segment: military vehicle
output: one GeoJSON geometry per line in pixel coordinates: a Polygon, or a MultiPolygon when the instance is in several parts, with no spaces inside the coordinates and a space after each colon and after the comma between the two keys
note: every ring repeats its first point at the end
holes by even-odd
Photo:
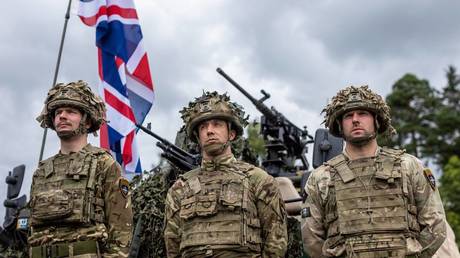
{"type": "Polygon", "coordinates": [[[7,197],[4,203],[6,209],[3,227],[0,227],[0,257],[15,257],[19,258],[24,257],[28,257],[27,250],[27,237],[28,225],[29,211],[26,207],[27,201],[27,196],[25,195],[18,197],[20,193],[25,172],[25,165],[19,165],[12,170],[6,178],[7,188],[7,197]]]}

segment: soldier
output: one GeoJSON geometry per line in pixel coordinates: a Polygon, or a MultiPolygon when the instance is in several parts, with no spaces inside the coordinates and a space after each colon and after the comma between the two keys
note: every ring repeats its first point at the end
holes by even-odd
{"type": "Polygon", "coordinates": [[[339,91],[325,109],[325,124],[334,136],[343,137],[346,143],[343,153],[330,160],[312,172],[305,188],[308,195],[306,206],[302,211],[302,232],[305,248],[311,257],[407,257],[431,257],[443,242],[446,235],[446,228],[443,208],[433,175],[430,170],[422,165],[421,161],[403,151],[378,146],[376,138],[377,134],[394,133],[390,117],[390,109],[381,97],[373,92],[367,86],[355,87],[351,86],[339,91]]]}
{"type": "Polygon", "coordinates": [[[241,107],[231,101],[226,94],[220,95],[216,92],[206,92],[181,111],[183,119],[186,125],[187,135],[199,144],[203,158],[200,168],[190,171],[180,177],[168,191],[165,207],[165,238],[167,257],[283,257],[285,253],[287,244],[286,216],[283,202],[276,181],[264,171],[247,163],[235,159],[230,146],[230,142],[243,135],[243,128],[248,122],[241,107]]]}
{"type": "Polygon", "coordinates": [[[60,149],[59,153],[46,160],[40,162],[38,167],[33,176],[30,205],[31,213],[31,227],[28,241],[31,257],[127,257],[131,237],[132,223],[132,215],[128,181],[121,176],[121,168],[106,150],[91,146],[87,141],[88,133],[96,132],[104,121],[105,106],[101,99],[94,94],[85,82],[79,81],[66,84],[58,84],[48,92],[43,111],[37,119],[43,127],[47,127],[55,130],[60,140],[60,149]]]}

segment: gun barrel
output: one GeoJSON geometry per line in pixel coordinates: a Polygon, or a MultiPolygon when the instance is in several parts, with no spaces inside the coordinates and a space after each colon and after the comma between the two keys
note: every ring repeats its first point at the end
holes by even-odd
{"type": "Polygon", "coordinates": [[[166,140],[164,139],[147,128],[141,125],[136,123],[135,125],[140,129],[146,133],[163,142],[164,141],[166,140]]]}
{"type": "Polygon", "coordinates": [[[269,97],[269,93],[268,95],[265,91],[262,91],[265,96],[262,100],[258,100],[256,99],[251,95],[235,81],[220,68],[217,68],[216,71],[220,74],[229,82],[234,86],[244,95],[254,104],[259,111],[269,119],[272,120],[276,119],[276,114],[266,106],[263,102],[265,100],[269,97]]]}
{"type": "Polygon", "coordinates": [[[220,68],[217,68],[216,71],[220,74],[228,81],[234,86],[249,99],[255,104],[259,102],[243,88],[235,81],[220,68]]]}

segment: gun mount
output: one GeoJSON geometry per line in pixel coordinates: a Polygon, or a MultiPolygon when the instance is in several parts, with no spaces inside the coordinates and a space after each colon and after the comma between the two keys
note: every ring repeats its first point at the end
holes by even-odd
{"type": "Polygon", "coordinates": [[[195,168],[200,165],[201,157],[200,155],[194,155],[187,152],[170,142],[151,131],[150,128],[145,127],[139,124],[136,124],[137,127],[146,133],[158,140],[156,144],[159,148],[163,150],[161,156],[169,161],[173,165],[179,169],[186,172],[195,168]]]}
{"type": "Polygon", "coordinates": [[[249,99],[262,114],[261,121],[261,133],[265,141],[265,147],[267,151],[267,155],[262,162],[262,166],[266,169],[268,173],[275,177],[282,176],[290,177],[300,170],[304,171],[308,170],[309,165],[305,155],[307,151],[307,144],[313,143],[313,138],[308,132],[306,128],[301,129],[295,125],[273,107],[269,108],[263,102],[269,98],[270,94],[261,89],[263,96],[259,101],[251,95],[220,68],[217,68],[217,72],[221,75],[244,95],[249,99]],[[296,165],[300,159],[301,166],[296,165]]]}

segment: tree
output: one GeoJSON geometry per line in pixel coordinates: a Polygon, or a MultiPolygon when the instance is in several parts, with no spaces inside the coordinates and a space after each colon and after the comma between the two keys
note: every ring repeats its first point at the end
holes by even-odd
{"type": "Polygon", "coordinates": [[[460,205],[460,158],[457,156],[452,156],[444,167],[443,169],[443,173],[439,181],[440,181],[441,187],[439,187],[439,191],[441,195],[443,202],[446,214],[447,219],[450,225],[455,233],[456,237],[457,245],[460,246],[460,205]]]}
{"type": "Polygon", "coordinates": [[[260,133],[260,124],[255,121],[254,121],[248,125],[247,130],[247,138],[251,149],[258,157],[262,157],[266,155],[265,142],[262,135],[260,133]]]}
{"type": "Polygon", "coordinates": [[[414,74],[406,74],[393,85],[391,94],[386,97],[387,104],[391,107],[392,123],[397,131],[397,135],[387,140],[386,145],[404,147],[410,153],[416,156],[433,156],[433,151],[427,143],[433,142],[436,137],[432,132],[436,129],[435,120],[435,111],[440,105],[440,100],[437,96],[437,92],[432,88],[427,80],[418,79],[414,74]]]}
{"type": "Polygon", "coordinates": [[[422,159],[432,158],[437,165],[442,168],[443,173],[439,181],[440,185],[439,190],[443,200],[447,219],[455,233],[458,246],[460,242],[460,127],[460,77],[453,66],[449,66],[446,72],[447,85],[439,92],[433,89],[426,80],[422,80],[411,74],[406,74],[393,85],[393,90],[386,100],[392,111],[392,122],[398,134],[386,142],[388,145],[406,149],[408,153],[413,154],[422,159]]]}
{"type": "Polygon", "coordinates": [[[447,84],[443,89],[441,97],[442,102],[442,106],[437,110],[435,118],[437,138],[433,140],[433,151],[436,158],[437,164],[442,166],[446,164],[453,155],[460,156],[460,127],[459,129],[460,121],[460,78],[456,71],[455,67],[449,66],[446,72],[447,84]]]}

